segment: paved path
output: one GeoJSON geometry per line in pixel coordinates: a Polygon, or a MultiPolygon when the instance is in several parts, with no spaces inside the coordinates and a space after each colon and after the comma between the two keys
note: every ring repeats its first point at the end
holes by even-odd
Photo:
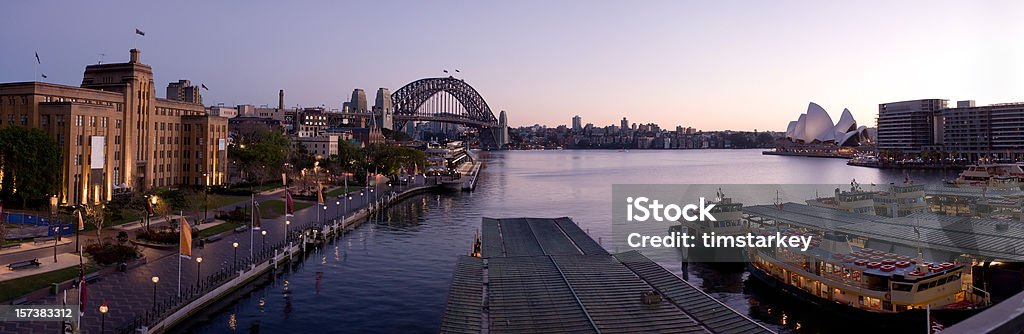
{"type": "MultiPolygon", "coordinates": [[[[23,269],[15,270],[12,271],[5,266],[0,270],[0,282],[47,272],[62,269],[73,266],[77,267],[80,263],[80,257],[76,254],[65,253],[61,254],[58,254],[56,263],[52,260],[54,260],[52,256],[47,258],[39,259],[40,266],[23,269]]],[[[86,259],[85,263],[88,263],[88,259],[86,259]]]]}
{"type": "MultiPolygon", "coordinates": [[[[156,250],[143,248],[149,263],[123,273],[119,272],[103,276],[97,281],[88,285],[88,298],[86,311],[82,319],[83,333],[100,333],[100,317],[97,307],[105,300],[109,307],[105,322],[107,333],[113,333],[117,329],[129,324],[138,316],[153,308],[155,287],[155,298],[158,303],[177,294],[178,257],[175,250],[156,250]],[[157,284],[150,282],[153,275],[160,278],[157,284]]],[[[240,261],[249,256],[250,250],[257,252],[262,246],[265,240],[259,235],[250,236],[249,230],[225,236],[222,240],[206,244],[203,248],[193,248],[193,258],[203,257],[201,272],[203,277],[229,266],[236,260],[240,261]],[[233,242],[239,242],[237,250],[232,247],[233,242]]],[[[380,184],[373,193],[368,190],[350,192],[352,199],[347,202],[340,198],[325,199],[327,210],[320,209],[322,221],[327,222],[334,218],[339,218],[343,212],[347,215],[366,206],[380,196],[392,190],[399,191],[424,184],[426,180],[420,175],[409,185],[392,188],[380,184]]],[[[0,322],[0,333],[58,332],[59,322],[0,322]]],[[[274,219],[263,219],[263,228],[269,232],[265,241],[267,246],[285,240],[285,216],[274,219]]],[[[181,263],[181,282],[183,290],[196,283],[198,277],[196,261],[183,259],[181,263]]],[[[314,206],[298,211],[290,218],[292,230],[296,230],[298,225],[316,223],[318,206],[314,206]]],[[[57,296],[50,296],[31,303],[38,305],[48,305],[61,304],[57,296]]],[[[78,304],[78,290],[68,290],[68,304],[78,304]]],[[[257,201],[279,199],[283,194],[275,193],[271,195],[257,195],[257,201]]],[[[247,202],[228,206],[247,206],[247,202]]]]}

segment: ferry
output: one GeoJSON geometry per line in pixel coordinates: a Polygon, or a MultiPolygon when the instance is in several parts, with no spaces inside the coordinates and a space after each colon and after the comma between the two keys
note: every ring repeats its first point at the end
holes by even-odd
{"type": "Polygon", "coordinates": [[[917,258],[885,252],[880,250],[851,246],[844,235],[829,232],[811,233],[773,227],[752,229],[752,233],[773,234],[780,232],[789,235],[813,235],[815,243],[806,251],[790,248],[747,248],[748,270],[752,277],[779,291],[830,312],[856,320],[877,321],[893,320],[892,325],[925,323],[926,314],[933,319],[948,323],[959,321],[978,312],[991,303],[986,292],[973,286],[969,266],[954,262],[925,262],[919,253],[917,258]]]}
{"type": "MultiPolygon", "coordinates": [[[[717,221],[690,221],[682,220],[679,225],[673,225],[669,227],[669,232],[687,233],[689,235],[697,236],[697,241],[701,240],[701,235],[739,235],[746,234],[747,230],[743,223],[743,203],[734,202],[732,198],[728,197],[719,188],[715,199],[710,202],[715,205],[710,211],[717,221]]],[[[688,261],[709,263],[720,269],[726,269],[733,268],[742,271],[745,258],[740,248],[705,248],[699,241],[696,246],[684,250],[684,256],[688,261]]]]}
{"type": "Polygon", "coordinates": [[[976,187],[984,187],[998,189],[1019,189],[1024,181],[1024,171],[1019,164],[980,164],[978,165],[971,165],[954,180],[947,180],[946,183],[959,186],[976,187]]]}

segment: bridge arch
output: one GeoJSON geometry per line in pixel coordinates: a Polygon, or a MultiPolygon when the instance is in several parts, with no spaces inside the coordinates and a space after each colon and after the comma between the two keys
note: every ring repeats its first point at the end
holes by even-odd
{"type": "Polygon", "coordinates": [[[471,86],[462,80],[451,77],[423,78],[410,83],[391,94],[392,106],[392,113],[396,126],[400,127],[409,121],[436,121],[463,124],[479,128],[490,128],[498,126],[498,120],[482,96],[471,86]],[[452,95],[464,107],[457,110],[440,113],[424,111],[422,107],[430,98],[442,92],[452,95]]]}

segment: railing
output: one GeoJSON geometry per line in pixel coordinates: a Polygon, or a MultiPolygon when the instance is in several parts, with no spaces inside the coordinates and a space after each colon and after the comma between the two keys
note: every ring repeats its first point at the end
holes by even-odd
{"type": "MultiPolygon", "coordinates": [[[[171,296],[158,300],[153,308],[138,316],[134,320],[118,329],[116,333],[127,334],[135,333],[142,327],[150,328],[179,310],[183,307],[212,292],[227,283],[245,274],[250,270],[255,270],[258,265],[270,260],[279,261],[275,256],[292,256],[288,247],[292,245],[298,246],[300,250],[304,250],[302,243],[307,241],[312,242],[311,237],[315,235],[317,239],[321,239],[324,234],[319,232],[313,233],[313,230],[322,231],[325,226],[332,226],[333,238],[339,237],[338,230],[333,229],[334,225],[329,223],[321,224],[312,221],[301,225],[294,231],[289,231],[285,239],[268,247],[255,252],[251,257],[246,256],[231,264],[205,277],[198,282],[183,286],[180,295],[171,296]]],[[[353,212],[350,216],[360,213],[365,212],[367,218],[379,213],[397,201],[400,193],[414,187],[404,186],[388,192],[375,201],[369,203],[367,207],[353,212]]],[[[347,227],[339,224],[338,228],[343,230],[347,227]]]]}

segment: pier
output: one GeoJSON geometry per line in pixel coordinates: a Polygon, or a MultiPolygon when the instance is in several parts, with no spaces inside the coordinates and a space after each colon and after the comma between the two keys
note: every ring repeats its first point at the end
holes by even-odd
{"type": "Polygon", "coordinates": [[[440,333],[618,333],[622,332],[665,333],[772,333],[768,329],[732,309],[635,251],[611,255],[578,227],[570,218],[558,218],[533,218],[483,219],[479,257],[462,256],[457,261],[441,326],[440,333]]]}

